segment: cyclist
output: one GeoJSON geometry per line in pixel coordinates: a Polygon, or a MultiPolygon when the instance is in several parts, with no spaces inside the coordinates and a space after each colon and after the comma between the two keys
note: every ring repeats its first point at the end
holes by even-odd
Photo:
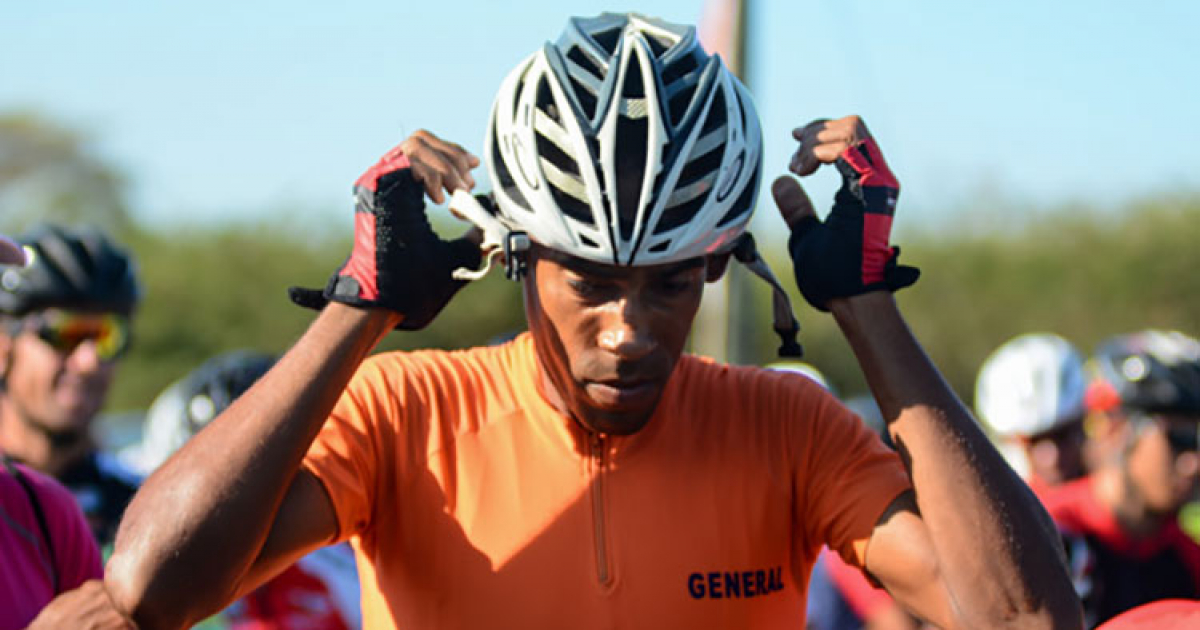
{"type": "MultiPolygon", "coordinates": [[[[265,584],[230,606],[222,615],[223,621],[236,630],[321,628],[327,630],[360,627],[358,575],[355,570],[353,552],[346,543],[321,548],[302,558],[265,584]]],[[[147,412],[142,439],[129,454],[136,470],[148,475],[242,394],[275,363],[275,357],[248,350],[235,350],[212,357],[184,377],[168,386],[154,401],[147,412]]]]}
{"type": "MultiPolygon", "coordinates": [[[[209,613],[316,546],[349,539],[358,554],[365,626],[654,627],[791,627],[803,618],[805,581],[822,542],[869,571],[910,608],[944,626],[1079,626],[1078,603],[1058,553],[1052,524],[936,372],[900,317],[890,291],[915,282],[915,270],[898,266],[887,242],[897,185],[867,129],[856,117],[814,123],[794,133],[801,142],[791,168],[800,176],[837,161],[847,182],[828,221],[818,220],[795,178],[783,176],[772,188],[790,230],[801,292],[818,308],[831,311],[860,359],[910,468],[829,394],[811,381],[755,367],[726,366],[681,353],[706,279],[718,277],[731,254],[761,267],[743,237],[762,171],[758,120],[744,87],[696,43],[694,30],[633,14],[571,19],[562,37],[531,55],[504,81],[492,111],[486,152],[497,208],[458,208],[483,227],[483,243],[501,243],[507,272],[521,277],[529,331],[510,343],[455,352],[425,351],[365,357],[386,332],[424,327],[462,285],[453,274],[479,263],[480,247],[474,240],[439,241],[424,218],[423,195],[441,203],[448,192],[472,188],[476,157],[428,132],[416,132],[357,181],[356,248],[320,294],[328,303],[306,333],[259,382],[151,476],[128,510],[105,581],[119,607],[147,626],[175,627],[209,613]]],[[[296,294],[309,305],[322,302],[312,293],[296,294]]]]}
{"type": "Polygon", "coordinates": [[[70,489],[81,506],[101,547],[112,543],[121,514],[136,490],[137,478],[108,455],[98,452],[89,430],[102,407],[118,360],[130,344],[130,321],[140,296],[132,258],[96,229],[41,225],[19,239],[33,255],[28,267],[6,269],[0,279],[0,409],[0,449],[9,456],[57,479],[70,489]]]}
{"type": "MultiPolygon", "coordinates": [[[[102,574],[100,553],[78,505],[68,491],[51,478],[0,455],[0,559],[0,630],[27,628],[83,627],[88,596],[108,596],[97,580],[102,574]]],[[[0,273],[24,268],[27,258],[21,246],[0,234],[0,273]]],[[[110,609],[99,607],[101,614],[119,620],[110,609]]]]}
{"type": "Polygon", "coordinates": [[[1177,332],[1151,330],[1112,338],[1100,346],[1094,358],[1096,376],[1087,391],[1087,405],[1099,420],[1095,437],[1104,455],[1093,472],[1086,477],[1047,492],[1042,498],[1063,531],[1089,626],[1100,623],[1130,608],[1163,598],[1200,598],[1200,546],[1182,531],[1177,521],[1178,511],[1195,490],[1200,456],[1197,452],[1197,427],[1200,422],[1200,342],[1177,332]]]}
{"type": "Polygon", "coordinates": [[[1017,447],[1022,456],[1014,462],[1016,469],[1025,472],[1026,481],[1039,496],[1048,488],[1083,476],[1085,472],[1084,398],[1087,382],[1082,355],[1065,338],[1049,333],[1032,333],[1019,336],[1003,344],[986,359],[977,377],[975,399],[978,416],[1003,443],[1017,447]]]}

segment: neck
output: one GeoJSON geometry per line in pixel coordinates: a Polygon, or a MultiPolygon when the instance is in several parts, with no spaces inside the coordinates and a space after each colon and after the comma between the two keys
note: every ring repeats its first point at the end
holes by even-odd
{"type": "Polygon", "coordinates": [[[51,476],[58,476],[91,450],[91,440],[84,431],[57,432],[47,429],[25,414],[5,396],[0,395],[0,451],[37,470],[51,476]]]}
{"type": "Polygon", "coordinates": [[[1130,481],[1122,468],[1117,466],[1108,466],[1095,473],[1096,480],[1094,490],[1101,503],[1111,511],[1122,529],[1134,539],[1144,539],[1157,535],[1166,521],[1166,517],[1149,509],[1144,499],[1130,481]]]}

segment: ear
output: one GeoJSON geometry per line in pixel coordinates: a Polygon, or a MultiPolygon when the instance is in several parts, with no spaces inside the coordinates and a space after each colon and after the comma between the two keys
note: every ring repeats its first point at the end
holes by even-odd
{"type": "Polygon", "coordinates": [[[718,281],[724,274],[727,268],[733,252],[727,252],[722,254],[715,254],[706,256],[705,265],[706,263],[706,275],[705,282],[710,283],[718,281]]]}

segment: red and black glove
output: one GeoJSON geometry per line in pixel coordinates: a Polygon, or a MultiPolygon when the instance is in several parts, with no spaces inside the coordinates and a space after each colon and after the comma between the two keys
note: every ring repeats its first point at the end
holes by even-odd
{"type": "Polygon", "coordinates": [[[832,298],[848,297],[879,290],[895,291],[913,284],[921,274],[917,268],[897,264],[899,247],[889,247],[889,237],[899,189],[899,183],[889,169],[873,138],[868,137],[846,148],[835,162],[843,178],[843,185],[836,195],[832,211],[824,222],[814,216],[805,217],[793,228],[788,246],[793,262],[797,284],[803,296],[815,308],[828,312],[828,303],[832,298]]]}
{"type": "Polygon", "coordinates": [[[289,289],[290,299],[302,306],[321,310],[330,300],[360,307],[385,307],[405,316],[397,329],[418,330],[428,325],[465,282],[452,279],[451,272],[458,267],[476,268],[479,264],[481,255],[478,245],[464,237],[447,242],[439,238],[430,225],[424,211],[424,187],[414,177],[407,157],[396,147],[356,181],[354,191],[356,199],[354,244],[350,256],[333,275],[323,291],[293,287],[289,289]]]}

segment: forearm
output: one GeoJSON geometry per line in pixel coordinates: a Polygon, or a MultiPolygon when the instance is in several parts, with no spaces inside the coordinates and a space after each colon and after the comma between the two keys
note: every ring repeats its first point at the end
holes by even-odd
{"type": "Polygon", "coordinates": [[[361,310],[330,303],[292,349],[262,379],[150,477],[129,506],[117,537],[115,553],[108,564],[106,582],[118,607],[147,627],[176,627],[222,607],[259,553],[302,459],[354,371],[379,340],[397,323],[396,315],[380,310],[361,310]]]}
{"type": "Polygon", "coordinates": [[[890,293],[876,292],[830,302],[832,312],[855,352],[888,423],[888,427],[913,481],[917,503],[934,549],[939,572],[950,593],[955,612],[967,626],[999,626],[1008,623],[1027,624],[1035,620],[1049,621],[1056,627],[1079,627],[1078,604],[1062,561],[1053,524],[1036,499],[1002,459],[937,370],[903,321],[890,293]]]}

